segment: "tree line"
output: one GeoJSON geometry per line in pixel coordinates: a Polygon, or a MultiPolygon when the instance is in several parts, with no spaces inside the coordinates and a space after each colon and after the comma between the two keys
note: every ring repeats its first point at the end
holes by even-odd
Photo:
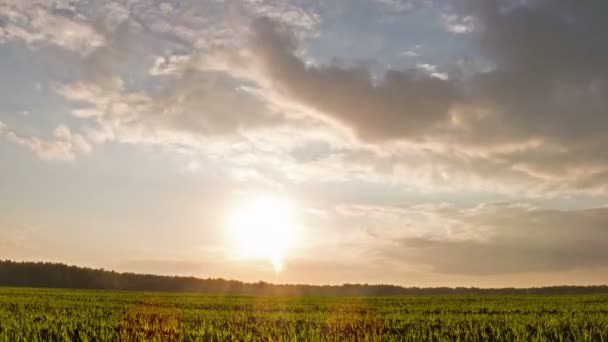
{"type": "Polygon", "coordinates": [[[349,284],[337,285],[311,285],[299,284],[289,285],[260,282],[253,283],[217,278],[202,278],[178,276],[164,276],[149,274],[123,273],[101,269],[95,269],[48,262],[19,262],[7,260],[0,262],[0,286],[87,289],[129,291],[185,292],[198,293],[245,295],[348,295],[352,296],[413,295],[481,294],[608,294],[608,286],[561,286],[526,288],[498,288],[494,289],[470,287],[436,287],[432,288],[412,287],[404,287],[392,285],[349,284]]]}

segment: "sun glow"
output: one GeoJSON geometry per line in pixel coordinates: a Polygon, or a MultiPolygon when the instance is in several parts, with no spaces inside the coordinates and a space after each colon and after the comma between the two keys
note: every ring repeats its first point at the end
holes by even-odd
{"type": "Polygon", "coordinates": [[[235,253],[242,257],[252,259],[267,259],[272,265],[276,273],[283,269],[284,257],[294,243],[296,228],[293,205],[286,198],[270,197],[263,197],[259,196],[245,201],[236,206],[231,215],[229,221],[230,234],[235,246],[235,253]]]}

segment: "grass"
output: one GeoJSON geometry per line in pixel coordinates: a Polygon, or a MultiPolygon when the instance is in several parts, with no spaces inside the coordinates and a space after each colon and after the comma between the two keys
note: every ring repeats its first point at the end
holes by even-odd
{"type": "Polygon", "coordinates": [[[270,341],[558,341],[608,341],[608,295],[543,296],[527,295],[501,296],[459,296],[329,297],[259,297],[158,293],[90,291],[16,288],[0,288],[0,341],[270,341]]]}

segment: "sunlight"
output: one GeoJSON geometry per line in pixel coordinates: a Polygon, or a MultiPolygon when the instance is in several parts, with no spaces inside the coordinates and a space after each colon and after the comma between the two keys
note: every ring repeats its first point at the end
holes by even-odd
{"type": "Polygon", "coordinates": [[[242,257],[252,259],[265,259],[270,262],[277,273],[282,271],[285,255],[292,246],[296,229],[293,206],[291,202],[284,198],[265,196],[258,196],[242,202],[235,206],[230,215],[229,222],[230,235],[233,241],[236,254],[242,257]]]}

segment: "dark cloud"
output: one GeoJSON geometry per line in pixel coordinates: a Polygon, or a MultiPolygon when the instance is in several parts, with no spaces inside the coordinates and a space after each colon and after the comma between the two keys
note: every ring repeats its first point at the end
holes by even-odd
{"type": "Polygon", "coordinates": [[[277,89],[285,95],[297,101],[313,107],[352,128],[362,137],[369,140],[387,140],[415,136],[446,120],[448,107],[459,97],[456,88],[452,82],[429,77],[425,74],[414,71],[388,71],[377,85],[367,67],[343,67],[338,65],[318,66],[310,66],[297,56],[297,40],[285,27],[264,18],[255,21],[252,26],[254,34],[252,46],[263,71],[277,89]]]}
{"type": "Polygon", "coordinates": [[[473,210],[463,211],[450,210],[434,213],[457,227],[455,232],[456,237],[439,239],[423,237],[402,239],[397,248],[389,251],[384,255],[409,263],[414,262],[430,266],[434,272],[473,275],[490,275],[541,271],[552,272],[583,268],[604,267],[608,265],[608,208],[574,211],[547,210],[535,209],[524,206],[502,204],[481,206],[473,210]],[[464,232],[476,234],[475,238],[457,235],[464,232]]]}
{"type": "Polygon", "coordinates": [[[535,177],[551,178],[562,183],[558,186],[579,189],[602,187],[606,180],[602,175],[608,170],[608,155],[603,147],[608,143],[608,137],[605,133],[608,122],[608,44],[603,37],[608,30],[608,22],[604,19],[608,9],[606,1],[575,2],[566,0],[521,2],[515,6],[513,1],[484,1],[470,0],[467,13],[475,15],[480,23],[478,36],[480,52],[495,67],[491,71],[477,74],[469,81],[469,103],[483,114],[465,119],[467,131],[454,130],[453,142],[467,146],[488,146],[519,143],[534,139],[540,142],[538,146],[494,155],[507,165],[527,172],[535,177]]]}
{"type": "Polygon", "coordinates": [[[463,0],[449,4],[457,17],[475,18],[475,30],[471,37],[477,41],[477,50],[471,53],[483,57],[490,71],[476,71],[470,76],[454,74],[447,80],[442,80],[410,70],[401,71],[389,70],[381,80],[375,80],[366,67],[347,67],[335,64],[321,66],[308,64],[299,56],[298,40],[283,26],[264,18],[254,21],[252,47],[262,72],[279,92],[292,100],[316,109],[325,115],[353,129],[361,139],[373,142],[392,140],[425,140],[468,155],[474,173],[477,165],[494,165],[496,169],[508,169],[534,179],[561,181],[553,187],[588,189],[603,185],[608,167],[608,155],[603,148],[608,142],[605,130],[608,124],[608,44],[604,38],[608,25],[604,14],[608,12],[608,3],[600,0],[577,2],[566,0],[511,1],[463,0]]]}
{"type": "Polygon", "coordinates": [[[494,114],[488,117],[493,123],[512,127],[506,133],[520,137],[539,136],[560,142],[603,135],[603,129],[608,123],[608,103],[605,99],[608,94],[608,44],[603,37],[608,30],[608,23],[605,19],[605,14],[608,10],[608,4],[603,1],[576,2],[564,0],[550,1],[544,0],[514,7],[507,10],[503,7],[508,1],[471,1],[473,12],[482,24],[479,41],[480,50],[496,68],[492,72],[478,74],[473,81],[475,101],[489,104],[494,114]]]}

